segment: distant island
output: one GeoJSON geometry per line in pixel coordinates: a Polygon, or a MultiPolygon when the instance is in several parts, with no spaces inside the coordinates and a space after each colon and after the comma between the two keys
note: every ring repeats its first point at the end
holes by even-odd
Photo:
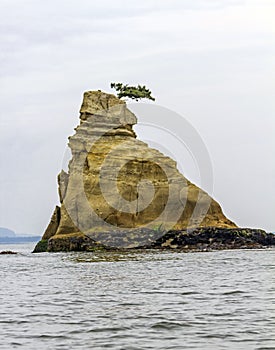
{"type": "Polygon", "coordinates": [[[6,228],[0,227],[0,244],[19,244],[23,243],[36,242],[40,240],[41,238],[40,236],[28,235],[27,234],[17,235],[13,230],[6,228]]]}
{"type": "Polygon", "coordinates": [[[0,238],[5,237],[5,238],[8,237],[14,237],[16,236],[15,232],[7,228],[0,227],[0,238]]]}

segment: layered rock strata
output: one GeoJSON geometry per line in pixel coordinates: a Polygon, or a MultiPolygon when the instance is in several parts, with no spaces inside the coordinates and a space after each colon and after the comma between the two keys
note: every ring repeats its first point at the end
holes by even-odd
{"type": "Polygon", "coordinates": [[[153,244],[169,230],[185,230],[197,227],[236,228],[235,224],[225,217],[219,204],[205,192],[186,179],[177,169],[176,162],[155,149],[149,148],[147,144],[137,139],[133,127],[137,122],[135,115],[129,110],[124,102],[113,95],[97,91],[90,91],[85,93],[80,112],[80,124],[75,130],[75,134],[69,138],[69,145],[72,155],[68,168],[68,172],[62,171],[58,176],[60,207],[56,207],[54,213],[42,239],[48,242],[48,251],[61,250],[64,242],[64,250],[77,250],[84,246],[83,250],[100,246],[104,246],[120,248],[133,248],[153,244]]]}

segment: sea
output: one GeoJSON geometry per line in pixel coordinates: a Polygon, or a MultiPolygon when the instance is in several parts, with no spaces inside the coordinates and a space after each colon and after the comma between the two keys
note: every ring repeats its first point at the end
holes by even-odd
{"type": "Polygon", "coordinates": [[[233,250],[186,253],[163,251],[100,252],[92,253],[77,252],[63,253],[49,253],[31,254],[34,243],[15,245],[0,245],[0,251],[7,250],[17,251],[18,255],[0,255],[0,300],[1,304],[0,323],[0,350],[25,349],[31,350],[44,349],[64,350],[71,349],[102,349],[125,350],[157,349],[242,350],[268,350],[275,349],[275,249],[251,250],[233,250]]]}

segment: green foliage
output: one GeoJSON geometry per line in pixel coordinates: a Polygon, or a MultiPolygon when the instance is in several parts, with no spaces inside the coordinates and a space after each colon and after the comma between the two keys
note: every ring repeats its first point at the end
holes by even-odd
{"type": "Polygon", "coordinates": [[[37,244],[35,248],[34,249],[33,253],[35,253],[46,252],[48,248],[48,240],[40,240],[37,244]]]}
{"type": "Polygon", "coordinates": [[[163,223],[156,225],[153,229],[154,231],[159,232],[163,232],[163,227],[162,229],[163,223]]]}
{"type": "Polygon", "coordinates": [[[144,86],[138,85],[137,87],[133,86],[129,86],[128,84],[124,85],[121,83],[111,83],[111,88],[113,88],[119,93],[117,94],[118,98],[120,98],[124,97],[128,97],[137,101],[144,98],[154,101],[155,101],[155,98],[151,96],[151,91],[144,86]]]}

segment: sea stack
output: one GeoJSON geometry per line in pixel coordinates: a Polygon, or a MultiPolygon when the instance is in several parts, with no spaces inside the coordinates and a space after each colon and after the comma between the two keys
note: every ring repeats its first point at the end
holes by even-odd
{"type": "Polygon", "coordinates": [[[236,224],[226,218],[219,204],[204,191],[189,181],[178,171],[176,162],[155,149],[150,148],[147,144],[137,139],[133,127],[137,122],[137,118],[127,107],[126,103],[113,95],[98,91],[89,91],[84,93],[83,102],[80,111],[80,123],[75,130],[75,134],[69,138],[69,145],[72,155],[68,168],[68,173],[62,170],[58,177],[60,205],[56,207],[42,240],[48,242],[48,251],[89,250],[101,247],[132,248],[153,245],[155,241],[170,230],[184,230],[204,227],[227,228],[236,228],[236,224]]]}

